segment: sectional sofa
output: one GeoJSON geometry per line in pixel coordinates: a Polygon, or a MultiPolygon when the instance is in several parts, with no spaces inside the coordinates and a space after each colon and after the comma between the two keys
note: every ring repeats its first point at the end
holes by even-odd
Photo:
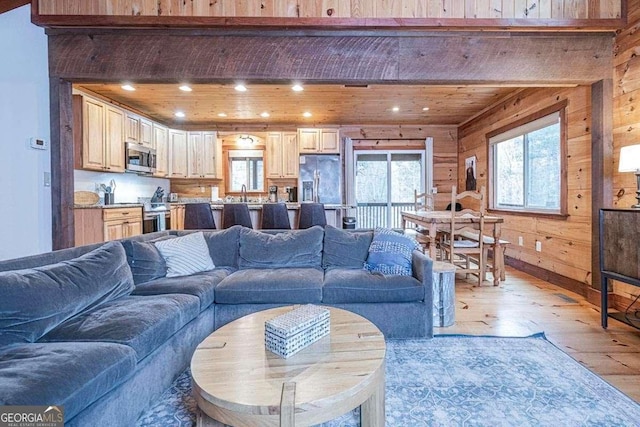
{"type": "Polygon", "coordinates": [[[380,328],[387,338],[431,337],[433,332],[432,297],[432,260],[417,250],[411,254],[411,276],[384,275],[363,270],[373,236],[373,231],[347,231],[331,227],[268,233],[255,231],[236,226],[225,230],[203,232],[206,246],[215,269],[180,277],[167,277],[167,264],[154,242],[173,239],[192,232],[159,232],[107,243],[74,248],[28,257],[0,262],[0,405],[63,405],[68,426],[131,426],[140,413],[156,399],[188,365],[195,347],[215,329],[246,314],[282,305],[311,303],[334,306],[355,312],[369,319],[380,328]]]}

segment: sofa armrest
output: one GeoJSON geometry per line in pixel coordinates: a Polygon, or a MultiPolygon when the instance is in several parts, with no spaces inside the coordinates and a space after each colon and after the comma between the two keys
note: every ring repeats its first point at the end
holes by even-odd
{"type": "Polygon", "coordinates": [[[433,267],[433,260],[425,254],[415,249],[412,254],[412,272],[414,277],[424,285],[424,303],[432,307],[433,301],[432,271],[433,267]]]}

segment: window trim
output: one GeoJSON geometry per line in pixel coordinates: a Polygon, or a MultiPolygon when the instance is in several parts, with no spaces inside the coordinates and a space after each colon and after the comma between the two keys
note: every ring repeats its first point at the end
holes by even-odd
{"type": "Polygon", "coordinates": [[[568,102],[566,99],[559,102],[492,131],[485,135],[487,154],[487,171],[488,193],[488,211],[493,212],[553,218],[568,218],[567,197],[568,186],[567,181],[567,158],[568,136],[567,138],[568,127],[566,109],[568,102]],[[490,142],[491,138],[527,124],[553,113],[559,113],[560,121],[560,181],[560,212],[539,211],[532,209],[504,209],[495,207],[494,194],[494,160],[492,154],[492,148],[490,142]]]}

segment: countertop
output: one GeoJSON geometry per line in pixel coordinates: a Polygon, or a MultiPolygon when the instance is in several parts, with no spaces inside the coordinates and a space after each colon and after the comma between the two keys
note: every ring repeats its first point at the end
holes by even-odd
{"type": "MultiPolygon", "coordinates": [[[[143,208],[143,204],[137,203],[115,203],[117,204],[106,205],[98,204],[89,206],[83,205],[74,205],[74,209],[104,209],[127,208],[143,208]]],[[[188,201],[170,202],[169,205],[183,205],[191,203],[210,203],[213,210],[222,210],[224,205],[222,202],[210,202],[210,199],[202,202],[194,201],[188,201]]],[[[325,210],[343,210],[353,208],[356,206],[337,204],[324,204],[325,210]]],[[[250,210],[261,210],[263,205],[269,203],[248,202],[247,204],[250,210]]],[[[289,210],[299,210],[301,203],[287,203],[285,204],[289,210]]],[[[234,203],[241,203],[239,202],[231,202],[234,203]]]]}
{"type": "Polygon", "coordinates": [[[90,206],[84,205],[74,205],[74,209],[103,209],[126,208],[142,208],[144,204],[138,203],[117,203],[115,204],[105,205],[101,204],[91,205],[90,206]]]}

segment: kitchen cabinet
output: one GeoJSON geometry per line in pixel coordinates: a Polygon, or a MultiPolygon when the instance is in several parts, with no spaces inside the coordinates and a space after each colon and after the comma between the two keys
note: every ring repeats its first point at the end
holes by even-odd
{"type": "Polygon", "coordinates": [[[184,224],[185,208],[184,204],[172,204],[170,207],[170,230],[184,230],[184,224]]]}
{"type": "Polygon", "coordinates": [[[217,166],[221,161],[221,146],[219,146],[216,132],[205,131],[207,132],[188,132],[188,171],[187,173],[189,178],[205,178],[212,179],[221,178],[221,168],[217,166]]]}
{"type": "Polygon", "coordinates": [[[266,151],[267,173],[267,178],[297,178],[299,169],[297,133],[293,132],[268,132],[266,140],[266,151]]]}
{"type": "Polygon", "coordinates": [[[168,128],[159,125],[153,122],[153,144],[156,149],[156,171],[154,172],[154,176],[163,178],[169,176],[169,141],[168,128]]]}
{"type": "Polygon", "coordinates": [[[142,226],[143,222],[142,213],[142,208],[136,207],[134,208],[110,208],[102,210],[104,226],[104,241],[114,240],[142,234],[142,226]]]}
{"type": "Polygon", "coordinates": [[[105,136],[106,168],[109,172],[125,172],[125,154],[124,133],[124,122],[125,116],[123,111],[107,104],[105,112],[106,132],[105,136]]]}
{"type": "Polygon", "coordinates": [[[174,178],[187,178],[188,172],[187,131],[182,131],[170,129],[169,132],[169,177],[174,178]]]}
{"type": "Polygon", "coordinates": [[[141,207],[129,207],[127,208],[76,208],[74,211],[75,235],[75,245],[79,246],[109,241],[133,236],[142,234],[143,219],[141,207]]]}
{"type": "Polygon", "coordinates": [[[126,142],[129,142],[139,144],[149,148],[153,148],[153,136],[152,127],[153,123],[149,120],[130,112],[126,112],[126,142]]]}
{"type": "Polygon", "coordinates": [[[298,135],[299,153],[303,154],[308,153],[339,153],[339,134],[338,129],[301,128],[298,131],[298,135]]]}
{"type": "Polygon", "coordinates": [[[153,143],[153,122],[144,118],[140,118],[140,135],[139,133],[140,144],[146,147],[151,148],[155,148],[155,145],[153,143]]]}
{"type": "Polygon", "coordinates": [[[125,172],[124,140],[125,136],[125,115],[124,111],[116,107],[83,95],[73,95],[74,120],[78,125],[74,126],[75,168],[82,169],[113,172],[125,172]]]}

